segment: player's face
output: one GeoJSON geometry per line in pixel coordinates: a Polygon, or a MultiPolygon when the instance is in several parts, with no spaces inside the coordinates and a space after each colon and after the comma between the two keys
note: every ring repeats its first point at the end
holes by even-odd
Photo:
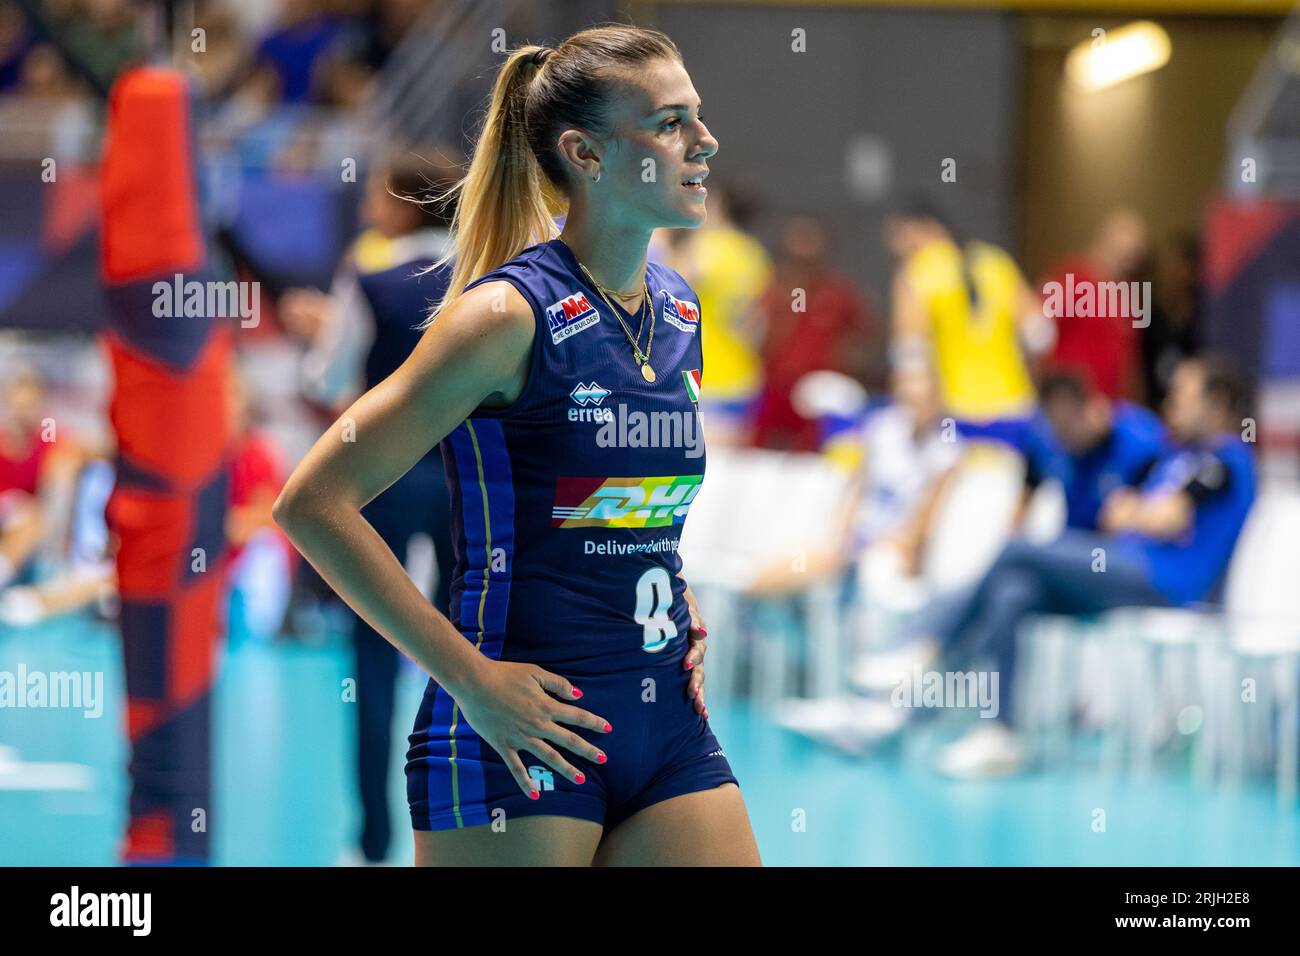
{"type": "Polygon", "coordinates": [[[1088,404],[1066,397],[1056,397],[1044,403],[1043,410],[1058,440],[1067,451],[1073,454],[1080,454],[1090,449],[1100,436],[1093,422],[1094,416],[1089,414],[1088,404]]]}
{"type": "Polygon", "coordinates": [[[601,182],[590,185],[593,199],[614,201],[642,226],[692,228],[705,223],[707,191],[699,177],[708,172],[707,162],[720,146],[707,129],[700,114],[700,100],[683,65],[674,60],[662,59],[649,62],[632,74],[626,74],[610,111],[614,133],[601,158],[601,182]]]}
{"type": "Polygon", "coordinates": [[[1193,441],[1202,435],[1204,424],[1210,417],[1210,411],[1205,401],[1204,390],[1204,373],[1196,362],[1184,362],[1175,370],[1164,408],[1166,423],[1177,440],[1183,442],[1193,441]]]}

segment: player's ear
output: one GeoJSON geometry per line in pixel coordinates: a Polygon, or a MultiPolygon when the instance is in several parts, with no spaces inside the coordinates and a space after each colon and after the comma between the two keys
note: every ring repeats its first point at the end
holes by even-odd
{"type": "Polygon", "coordinates": [[[599,146],[591,135],[578,129],[566,129],[560,136],[557,142],[557,148],[562,164],[575,182],[584,179],[591,180],[600,172],[601,152],[599,146]]]}

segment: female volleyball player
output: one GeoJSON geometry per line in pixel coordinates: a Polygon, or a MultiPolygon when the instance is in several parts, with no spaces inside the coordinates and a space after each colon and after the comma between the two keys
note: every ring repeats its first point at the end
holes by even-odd
{"type": "Polygon", "coordinates": [[[553,49],[529,45],[510,54],[497,77],[486,122],[459,194],[453,229],[454,270],[447,295],[409,361],[357,401],[315,445],[286,484],[274,512],[299,548],[355,610],[432,675],[411,736],[407,773],[418,864],[757,864],[757,849],[736,780],[709,726],[700,690],[704,632],[676,555],[683,520],[704,472],[696,406],[701,370],[697,298],[677,273],[646,261],[650,234],[656,227],[694,227],[704,223],[707,162],[718,146],[701,119],[698,99],[675,44],[659,32],[609,25],[579,32],[553,49]],[[449,619],[425,601],[360,510],[439,441],[446,464],[458,547],[449,619]],[[568,200],[567,217],[558,238],[543,192],[543,179],[568,200]]]}

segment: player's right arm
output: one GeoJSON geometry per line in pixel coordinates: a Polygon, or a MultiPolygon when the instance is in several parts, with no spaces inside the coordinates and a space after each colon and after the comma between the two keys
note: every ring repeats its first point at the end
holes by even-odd
{"type": "Polygon", "coordinates": [[[535,328],[531,306],[509,282],[488,282],[464,294],[437,317],[401,368],[363,395],[324,433],[290,476],[273,509],[275,520],[333,589],[370,625],[424,668],[456,700],[472,728],[500,753],[526,794],[534,789],[517,751],[523,748],[573,780],[579,774],[550,744],[557,744],[597,762],[599,751],[560,723],[604,731],[605,719],[555,699],[573,700],[578,696],[567,680],[533,665],[492,661],[480,653],[418,590],[394,555],[360,510],[400,477],[481,404],[508,404],[518,397],[526,381],[535,328]]]}
{"type": "Polygon", "coordinates": [[[922,363],[932,367],[932,356],[931,325],[928,313],[914,285],[908,279],[905,266],[900,266],[895,273],[891,289],[891,364],[895,367],[911,367],[922,363]]]}

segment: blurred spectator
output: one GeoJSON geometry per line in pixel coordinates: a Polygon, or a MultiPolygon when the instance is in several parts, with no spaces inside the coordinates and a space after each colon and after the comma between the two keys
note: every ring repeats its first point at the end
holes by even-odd
{"type": "Polygon", "coordinates": [[[1214,358],[1184,360],[1175,373],[1164,416],[1177,447],[1162,457],[1140,489],[1120,488],[1107,497],[1099,521],[1102,534],[1071,530],[1049,545],[1012,541],[969,598],[937,628],[941,644],[951,651],[961,641],[962,655],[992,653],[999,682],[998,713],[946,750],[939,759],[941,770],[960,776],[1006,773],[1022,766],[1025,748],[1012,731],[1017,630],[1029,614],[1085,615],[1120,607],[1186,605],[1211,598],[1225,575],[1235,544],[1255,497],[1254,459],[1239,430],[1246,403],[1246,389],[1236,374],[1214,358]],[[1097,560],[1104,560],[1104,573],[1098,573],[1097,560]]]}
{"type": "MultiPolygon", "coordinates": [[[[1149,333],[1151,329],[1135,329],[1133,323],[1138,312],[1130,298],[1127,309],[1121,309],[1119,315],[1056,316],[1057,342],[1051,360],[1052,365],[1085,369],[1097,388],[1108,397],[1143,401],[1140,362],[1139,335],[1149,333]]],[[[1149,252],[1148,230],[1144,220],[1131,210],[1117,209],[1105,216],[1087,250],[1063,259],[1050,268],[1043,282],[1057,282],[1064,288],[1082,289],[1091,285],[1095,296],[1102,283],[1138,281],[1141,277],[1149,252]]]]}
{"type": "Polygon", "coordinates": [[[749,592],[766,596],[804,588],[867,558],[871,551],[888,552],[887,560],[905,577],[917,575],[923,549],[944,483],[959,457],[959,444],[940,429],[943,410],[935,377],[927,367],[915,366],[893,371],[893,402],[870,413],[856,434],[860,451],[849,508],[841,517],[839,532],[822,550],[808,553],[800,571],[795,572],[784,558],[759,575],[749,592]]]}
{"type": "Polygon", "coordinates": [[[838,371],[862,381],[866,375],[875,327],[873,314],[853,282],[832,267],[828,259],[828,237],[822,225],[812,217],[795,217],[787,223],[782,233],[781,252],[774,279],[762,296],[759,307],[765,324],[761,352],[764,379],[756,413],[754,443],[760,447],[802,451],[816,450],[821,436],[819,422],[800,416],[790,399],[796,383],[807,373],[822,370],[838,371]]]}
{"type": "Polygon", "coordinates": [[[345,24],[310,0],[283,0],[279,19],[275,29],[257,44],[255,53],[258,75],[255,80],[259,87],[274,94],[274,98],[284,103],[301,104],[311,102],[319,91],[321,66],[344,36],[345,24]]]}
{"type": "Polygon", "coordinates": [[[364,21],[366,25],[364,47],[357,51],[357,60],[373,71],[381,69],[407,32],[433,7],[442,3],[428,0],[380,0],[365,14],[364,21]]]}
{"type": "Polygon", "coordinates": [[[1022,342],[1032,352],[1043,352],[1053,342],[1051,323],[1044,318],[1038,298],[1029,289],[1012,257],[998,247],[980,241],[961,242],[941,214],[922,199],[908,199],[885,218],[884,241],[899,262],[893,285],[892,357],[895,367],[931,363],[937,374],[946,410],[955,417],[960,432],[972,438],[993,438],[1022,450],[1036,398],[1022,350],[1022,342]]]}
{"type": "Polygon", "coordinates": [[[248,55],[247,43],[235,14],[227,0],[201,0],[195,5],[194,22],[205,31],[204,50],[192,56],[191,61],[200,86],[207,96],[218,99],[224,96],[242,68],[248,55]]]}
{"type": "Polygon", "coordinates": [[[771,280],[772,264],[761,244],[744,229],[749,212],[746,199],[737,196],[731,188],[710,185],[707,223],[697,230],[676,230],[669,264],[680,272],[698,295],[705,377],[699,405],[709,445],[731,445],[747,442],[762,381],[762,368],[757,349],[759,299],[771,280]]]}
{"type": "Polygon", "coordinates": [[[23,60],[35,42],[24,16],[17,6],[11,2],[0,2],[0,93],[11,92],[18,86],[22,73],[23,60]]]}
{"type": "Polygon", "coordinates": [[[1157,407],[1164,400],[1174,371],[1182,360],[1196,353],[1200,346],[1200,298],[1201,292],[1200,265],[1201,261],[1199,240],[1195,235],[1185,234],[1175,238],[1159,255],[1154,287],[1155,299],[1151,325],[1141,334],[1142,357],[1146,394],[1149,402],[1157,407]]]}
{"type": "Polygon", "coordinates": [[[47,478],[55,444],[42,434],[42,422],[46,415],[44,381],[33,368],[20,368],[4,385],[4,402],[0,409],[0,556],[0,589],[24,574],[45,540],[47,529],[47,521],[39,502],[40,487],[47,478]]]}
{"type": "Polygon", "coordinates": [[[136,11],[130,0],[79,0],[58,27],[74,59],[106,89],[118,74],[129,67],[144,62],[146,49],[136,22],[136,11]]]}
{"type": "Polygon", "coordinates": [[[1056,371],[1039,384],[1039,394],[1043,417],[1033,430],[1026,456],[1026,499],[1043,482],[1053,478],[1062,484],[1066,506],[1066,527],[1096,531],[1103,504],[1118,489],[1140,487],[1167,448],[1166,430],[1157,416],[1145,408],[1123,401],[1113,401],[1079,375],[1056,371]]]}
{"type": "Polygon", "coordinates": [[[230,636],[246,634],[266,640],[278,633],[287,610],[296,551],[272,519],[270,511],[286,477],[282,456],[270,434],[257,427],[248,386],[237,374],[230,375],[227,398],[231,405],[230,418],[234,430],[226,528],[232,605],[230,636]]]}
{"type": "MultiPolygon", "coordinates": [[[[74,609],[112,592],[113,569],[106,559],[107,542],[91,543],[94,533],[84,528],[72,528],[74,508],[78,506],[78,475],[90,458],[104,453],[80,446],[49,413],[44,379],[32,368],[19,367],[4,384],[4,402],[0,406],[0,622],[13,626],[33,624],[50,614],[74,609]]],[[[112,474],[97,471],[81,484],[82,498],[98,496],[98,517],[88,516],[103,529],[102,512],[112,474]]]]}
{"type": "MultiPolygon", "coordinates": [[[[450,208],[428,197],[444,195],[459,177],[457,166],[445,160],[425,161],[410,152],[399,154],[368,176],[362,214],[367,226],[340,267],[329,295],[309,290],[293,290],[282,299],[281,314],[287,326],[310,345],[302,365],[303,390],[316,401],[338,408],[383,381],[406,360],[422,335],[420,327],[430,305],[443,298],[450,278],[450,264],[433,267],[448,250],[450,208]]],[[[379,863],[387,857],[391,842],[388,789],[395,687],[401,653],[357,615],[350,613],[356,661],[358,736],[357,779],[362,803],[361,856],[366,863],[379,863]]],[[[430,595],[433,605],[445,614],[450,610],[450,573],[455,564],[450,523],[450,502],[440,449],[435,447],[391,486],[365,507],[361,513],[410,572],[422,543],[436,558],[437,584],[430,595]]],[[[441,157],[447,151],[428,149],[425,155],[441,157]]]]}

